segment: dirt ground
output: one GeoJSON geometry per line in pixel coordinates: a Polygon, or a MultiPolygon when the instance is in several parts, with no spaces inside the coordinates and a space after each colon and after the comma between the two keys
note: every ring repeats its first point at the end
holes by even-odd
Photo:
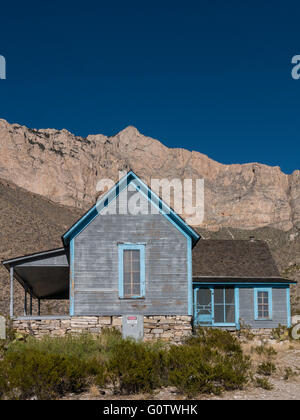
{"type": "MultiPolygon", "coordinates": [[[[272,344],[267,344],[268,348],[271,345],[277,353],[271,360],[276,366],[276,371],[270,376],[266,377],[273,388],[269,390],[256,387],[251,383],[242,390],[232,391],[225,391],[221,396],[202,394],[198,395],[194,400],[300,400],[300,342],[280,342],[278,343],[273,341],[272,344]],[[286,369],[289,369],[290,376],[286,379],[286,369]]],[[[103,390],[96,387],[92,386],[89,391],[78,395],[70,394],[63,399],[74,400],[183,400],[187,398],[175,391],[175,389],[170,387],[161,389],[155,392],[151,395],[144,394],[130,395],[114,395],[112,389],[107,389],[103,390]]],[[[266,360],[265,356],[258,355],[254,348],[262,343],[258,341],[243,343],[243,348],[246,354],[250,354],[252,361],[252,370],[255,375],[258,365],[266,360]]]]}

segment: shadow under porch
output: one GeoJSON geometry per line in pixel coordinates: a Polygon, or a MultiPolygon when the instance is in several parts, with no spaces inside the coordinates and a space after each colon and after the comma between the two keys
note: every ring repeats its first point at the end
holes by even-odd
{"type": "Polygon", "coordinates": [[[9,272],[10,288],[10,318],[31,319],[56,318],[54,319],[69,317],[69,262],[68,251],[62,248],[52,250],[20,257],[4,261],[3,264],[9,272]],[[24,291],[24,302],[22,314],[15,307],[15,280],[21,285],[24,291]]]}

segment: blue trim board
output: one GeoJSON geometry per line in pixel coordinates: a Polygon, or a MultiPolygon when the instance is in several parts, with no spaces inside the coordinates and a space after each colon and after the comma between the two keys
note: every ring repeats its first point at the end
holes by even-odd
{"type": "Polygon", "coordinates": [[[188,237],[187,240],[187,261],[188,281],[188,315],[191,316],[193,315],[193,291],[192,272],[192,241],[190,237],[188,237]]]}
{"type": "Polygon", "coordinates": [[[70,243],[70,275],[69,294],[69,306],[70,304],[69,310],[70,312],[70,316],[74,316],[74,292],[75,286],[74,281],[75,277],[74,268],[74,240],[72,239],[70,243]]]}
{"type": "Polygon", "coordinates": [[[292,323],[291,322],[291,313],[290,296],[290,289],[289,286],[286,290],[286,300],[287,316],[287,327],[290,328],[292,323]]]}
{"type": "Polygon", "coordinates": [[[271,287],[265,288],[259,287],[261,288],[254,288],[254,318],[257,322],[258,321],[272,320],[272,289],[271,287]],[[269,314],[268,318],[259,318],[258,315],[258,292],[267,292],[268,294],[268,302],[269,314]]]}
{"type": "Polygon", "coordinates": [[[211,285],[218,286],[216,285],[225,286],[232,286],[247,287],[245,288],[252,287],[258,287],[262,286],[267,287],[265,286],[272,287],[278,287],[285,288],[289,287],[289,283],[285,283],[275,282],[273,283],[269,282],[251,283],[251,281],[247,282],[246,281],[242,282],[225,282],[227,281],[221,282],[212,282],[214,281],[206,282],[201,282],[193,281],[193,285],[196,286],[204,286],[211,285]]]}
{"type": "Polygon", "coordinates": [[[195,231],[179,216],[156,195],[133,171],[129,171],[125,176],[114,185],[90,210],[67,231],[62,237],[63,242],[66,247],[69,244],[71,240],[90,224],[99,213],[106,207],[133,181],[137,190],[143,193],[152,204],[154,204],[165,217],[182,232],[183,232],[192,239],[193,246],[200,239],[200,235],[195,231]]]}
{"type": "Polygon", "coordinates": [[[235,324],[238,331],[240,328],[240,323],[239,306],[239,287],[235,287],[234,289],[235,297],[235,324]]]}
{"type": "Polygon", "coordinates": [[[118,244],[118,249],[119,271],[119,297],[124,299],[124,288],[123,283],[124,279],[123,266],[123,258],[124,250],[140,250],[140,295],[130,297],[129,299],[132,299],[145,297],[145,245],[141,244],[118,244]]]}

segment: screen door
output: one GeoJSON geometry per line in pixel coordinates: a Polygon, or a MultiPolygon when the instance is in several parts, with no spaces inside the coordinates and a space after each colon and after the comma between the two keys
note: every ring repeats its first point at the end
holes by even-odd
{"type": "Polygon", "coordinates": [[[195,289],[195,320],[197,324],[204,325],[212,325],[212,292],[210,288],[198,288],[200,289],[195,289]]]}

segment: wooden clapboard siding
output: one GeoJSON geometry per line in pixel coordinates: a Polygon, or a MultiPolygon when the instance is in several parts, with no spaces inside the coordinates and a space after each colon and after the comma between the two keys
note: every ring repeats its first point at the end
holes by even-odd
{"type": "Polygon", "coordinates": [[[254,307],[254,288],[240,288],[239,293],[239,314],[244,323],[254,328],[274,328],[278,327],[278,324],[287,325],[288,320],[287,315],[286,288],[284,287],[274,287],[267,285],[265,287],[272,287],[272,320],[255,320],[254,307]]]}
{"type": "Polygon", "coordinates": [[[69,264],[65,253],[64,255],[53,256],[53,257],[37,259],[33,261],[25,262],[18,265],[23,265],[21,266],[26,267],[35,266],[33,267],[42,266],[63,266],[68,267],[69,264]]]}
{"type": "Polygon", "coordinates": [[[25,260],[25,262],[20,262],[16,264],[18,266],[27,267],[52,266],[63,266],[68,267],[68,262],[65,250],[61,251],[59,251],[50,256],[44,256],[36,257],[29,261],[25,260]]]}
{"type": "MultiPolygon", "coordinates": [[[[188,313],[188,286],[187,263],[187,239],[177,228],[155,209],[155,214],[142,214],[138,215],[122,214],[106,214],[108,209],[104,209],[74,240],[74,282],[75,286],[74,315],[119,315],[133,312],[137,314],[154,315],[173,314],[184,315],[188,313]],[[146,292],[144,299],[119,299],[118,286],[119,279],[118,264],[118,245],[120,243],[144,243],[145,247],[146,292]]],[[[142,206],[150,213],[154,210],[146,198],[139,193],[127,191],[127,198],[125,189],[115,201],[117,210],[120,204],[124,206],[129,201],[135,198],[134,194],[139,194],[142,206]]]]}

